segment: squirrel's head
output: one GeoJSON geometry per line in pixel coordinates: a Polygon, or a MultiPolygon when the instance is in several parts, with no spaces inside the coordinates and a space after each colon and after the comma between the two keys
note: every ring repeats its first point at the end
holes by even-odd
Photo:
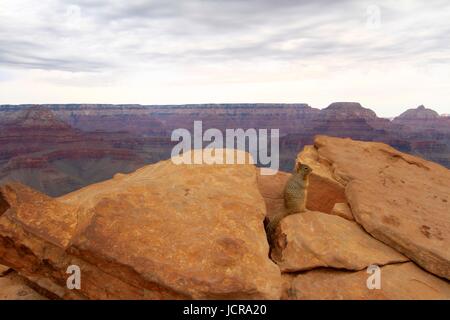
{"type": "Polygon", "coordinates": [[[296,172],[305,176],[307,176],[312,172],[312,168],[305,164],[297,163],[296,166],[296,172]]]}

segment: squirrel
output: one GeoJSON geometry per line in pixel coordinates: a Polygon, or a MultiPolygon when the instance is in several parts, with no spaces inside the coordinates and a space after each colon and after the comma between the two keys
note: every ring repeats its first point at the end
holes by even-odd
{"type": "Polygon", "coordinates": [[[282,212],[270,220],[266,227],[266,232],[269,239],[269,243],[271,243],[276,228],[281,220],[285,217],[292,214],[306,211],[307,188],[309,183],[309,177],[313,169],[307,165],[298,162],[295,167],[294,171],[286,184],[284,191],[284,205],[286,209],[285,212],[282,212]]]}

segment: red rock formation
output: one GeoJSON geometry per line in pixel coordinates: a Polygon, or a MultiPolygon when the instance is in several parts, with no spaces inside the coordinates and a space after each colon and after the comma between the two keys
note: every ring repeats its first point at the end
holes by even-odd
{"type": "MultiPolygon", "coordinates": [[[[450,299],[449,272],[450,268],[449,245],[449,170],[436,164],[399,152],[385,144],[318,136],[313,146],[307,146],[297,159],[310,165],[322,184],[310,183],[308,193],[321,196],[308,199],[307,207],[318,207],[330,212],[307,211],[285,217],[277,227],[271,255],[278,267],[269,258],[269,249],[262,221],[285,207],[280,202],[288,174],[280,172],[272,176],[260,176],[253,165],[176,165],[170,160],[144,167],[131,174],[117,174],[113,179],[96,184],[58,198],[51,198],[20,184],[10,184],[0,188],[0,263],[12,268],[36,288],[53,298],[76,299],[243,299],[445,299],[450,299]],[[81,290],[69,290],[66,286],[66,268],[71,265],[78,265],[82,271],[81,290]],[[380,289],[369,289],[367,267],[374,264],[380,265],[381,285],[380,289]],[[321,192],[328,188],[337,192],[321,192]]],[[[6,268],[0,269],[0,281],[3,274],[12,272],[6,268]]]]}
{"type": "Polygon", "coordinates": [[[330,119],[342,119],[340,120],[355,119],[353,118],[359,119],[370,120],[377,119],[376,113],[370,109],[367,108],[363,108],[361,104],[356,102],[336,102],[331,104],[321,112],[325,118],[330,119]]]}
{"type": "MultiPolygon", "coordinates": [[[[322,187],[310,183],[308,190],[308,207],[321,207],[324,212],[307,211],[285,217],[278,226],[271,255],[283,272],[283,299],[450,299],[450,284],[440,277],[449,279],[450,263],[449,248],[450,230],[450,200],[448,196],[450,173],[448,169],[431,162],[399,152],[384,144],[320,136],[315,139],[314,146],[306,146],[296,159],[313,167],[313,174],[322,180],[322,187]],[[371,265],[380,265],[381,288],[372,290],[367,287],[368,274],[364,269],[371,265]],[[337,198],[335,192],[324,192],[311,203],[311,195],[319,193],[329,188],[344,191],[341,199],[337,198]],[[405,256],[415,262],[405,264],[405,256]],[[326,211],[332,206],[331,212],[326,211]]],[[[282,173],[275,176],[260,177],[259,182],[261,192],[265,198],[268,218],[284,209],[281,197],[287,178],[282,173]]]]}
{"type": "Polygon", "coordinates": [[[448,193],[450,189],[450,171],[439,165],[398,151],[384,144],[365,142],[319,136],[315,140],[314,148],[317,154],[316,158],[302,156],[298,157],[314,168],[321,168],[322,175],[345,187],[345,196],[355,219],[372,236],[397,250],[427,270],[441,277],[450,279],[450,199],[448,193]]]}
{"type": "Polygon", "coordinates": [[[401,114],[401,115],[395,118],[394,120],[398,121],[417,120],[435,120],[439,118],[439,114],[435,111],[434,110],[425,108],[422,104],[420,106],[414,109],[409,109],[401,114]]]}
{"type": "Polygon", "coordinates": [[[397,125],[401,125],[405,131],[410,132],[433,131],[437,132],[450,133],[450,118],[441,116],[435,111],[431,109],[426,108],[422,105],[414,109],[409,109],[393,120],[393,123],[397,125]]]}
{"type": "Polygon", "coordinates": [[[224,130],[228,128],[279,128],[281,133],[280,148],[280,170],[290,171],[297,153],[306,145],[312,144],[314,135],[319,134],[388,143],[401,151],[418,155],[450,167],[450,117],[437,117],[434,112],[426,110],[411,111],[393,121],[376,117],[375,113],[357,103],[338,102],[322,110],[312,108],[305,104],[226,104],[159,106],[125,105],[57,105],[29,106],[0,106],[0,182],[8,178],[21,181],[51,195],[58,195],[113,176],[117,172],[130,172],[145,163],[153,163],[169,157],[173,142],[169,141],[172,130],[178,128],[192,129],[194,120],[203,120],[204,130],[212,127],[224,130]],[[64,155],[54,161],[49,153],[64,155]],[[56,187],[48,187],[52,180],[61,184],[56,187]],[[45,172],[39,168],[47,168],[45,172]],[[428,114],[423,118],[422,113],[428,114]]]}
{"type": "Polygon", "coordinates": [[[434,300],[446,300],[450,299],[450,286],[444,281],[427,273],[412,263],[404,263],[384,266],[380,268],[381,275],[381,287],[379,290],[375,289],[369,289],[366,284],[368,275],[366,270],[355,272],[342,271],[331,269],[318,269],[299,275],[287,280],[285,297],[288,299],[309,300],[434,300]]]}
{"type": "Polygon", "coordinates": [[[85,188],[57,199],[48,197],[19,184],[11,184],[0,189],[1,198],[8,204],[0,214],[0,261],[12,267],[31,280],[64,298],[120,299],[278,299],[281,294],[281,280],[279,268],[268,258],[268,245],[263,225],[265,213],[264,203],[256,185],[256,168],[251,165],[223,165],[219,166],[197,165],[176,165],[168,160],[154,165],[144,167],[129,175],[120,175],[111,180],[85,188]],[[75,264],[81,268],[81,290],[72,292],[66,288],[66,268],[75,264]]]}
{"type": "Polygon", "coordinates": [[[371,265],[383,265],[408,261],[407,258],[388,246],[370,236],[356,223],[337,216],[313,211],[309,211],[288,216],[281,221],[277,231],[279,239],[275,244],[271,255],[283,272],[295,272],[309,270],[321,267],[330,267],[338,269],[357,270],[365,269],[371,265]]]}
{"type": "Polygon", "coordinates": [[[0,128],[1,157],[0,162],[0,181],[6,181],[17,180],[53,195],[58,195],[72,191],[85,185],[109,178],[117,172],[128,172],[142,165],[144,161],[132,148],[133,144],[129,142],[130,138],[123,134],[118,138],[112,135],[104,133],[85,133],[77,129],[74,129],[59,119],[47,108],[36,106],[22,111],[17,118],[2,124],[0,128]],[[117,140],[127,144],[125,148],[117,147],[117,140]]]}

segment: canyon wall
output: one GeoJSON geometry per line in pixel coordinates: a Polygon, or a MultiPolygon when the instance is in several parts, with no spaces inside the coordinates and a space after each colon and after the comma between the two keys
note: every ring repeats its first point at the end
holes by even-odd
{"type": "Polygon", "coordinates": [[[408,152],[450,167],[450,118],[438,115],[434,111],[421,107],[409,110],[392,121],[378,117],[372,110],[362,107],[359,103],[339,102],[321,110],[302,104],[221,104],[152,106],[136,105],[97,105],[81,104],[59,105],[0,105],[0,182],[15,180],[26,184],[49,195],[58,196],[90,184],[108,179],[118,172],[128,173],[142,166],[168,158],[175,143],[170,141],[172,130],[184,127],[192,132],[194,120],[203,120],[203,129],[216,128],[221,130],[239,128],[280,128],[280,170],[290,171],[297,153],[306,145],[312,143],[315,135],[320,134],[364,140],[385,142],[401,151],[408,152]]]}

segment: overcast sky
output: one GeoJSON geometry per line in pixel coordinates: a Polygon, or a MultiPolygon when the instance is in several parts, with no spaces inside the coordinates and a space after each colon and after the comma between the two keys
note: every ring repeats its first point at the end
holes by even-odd
{"type": "Polygon", "coordinates": [[[0,0],[0,104],[37,103],[118,103],[163,104],[245,102],[304,102],[321,109],[334,101],[357,101],[372,109],[380,116],[394,116],[409,108],[423,104],[441,113],[450,113],[450,0],[347,1],[327,0],[322,1],[282,0],[158,0],[154,1],[134,0],[72,0],[0,0]]]}

